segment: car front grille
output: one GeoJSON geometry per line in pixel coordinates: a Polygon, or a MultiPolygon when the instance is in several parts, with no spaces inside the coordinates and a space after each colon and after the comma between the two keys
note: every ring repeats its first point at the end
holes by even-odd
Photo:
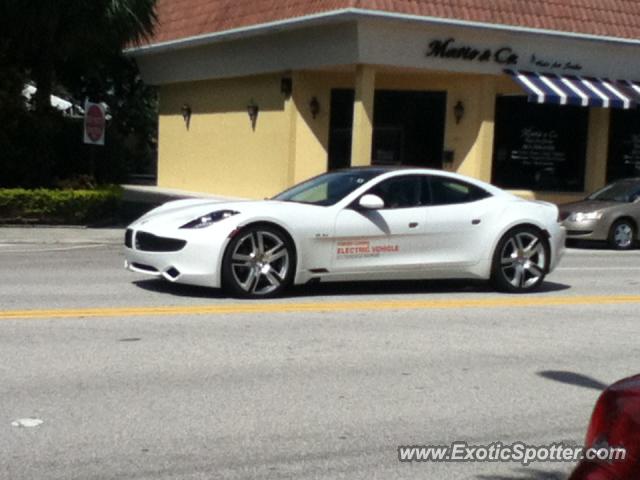
{"type": "Polygon", "coordinates": [[[126,247],[131,248],[133,248],[133,230],[131,229],[127,229],[125,233],[125,238],[124,242],[126,247]]]}
{"type": "Polygon", "coordinates": [[[144,264],[133,262],[131,265],[133,268],[151,273],[158,273],[158,271],[155,267],[144,264]]]}
{"type": "Polygon", "coordinates": [[[138,231],[135,236],[135,247],[137,250],[154,252],[171,252],[178,251],[185,247],[187,242],[183,240],[158,236],[145,232],[138,231]]]}

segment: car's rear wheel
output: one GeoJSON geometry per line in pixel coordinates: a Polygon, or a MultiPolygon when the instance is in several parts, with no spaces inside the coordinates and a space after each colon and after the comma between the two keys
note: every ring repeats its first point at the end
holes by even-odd
{"type": "Polygon", "coordinates": [[[493,259],[491,282],[495,288],[501,291],[513,293],[522,293],[536,290],[544,280],[548,266],[549,256],[547,244],[543,233],[536,228],[523,226],[515,228],[505,234],[498,244],[493,259]]]}
{"type": "Polygon", "coordinates": [[[248,298],[266,298],[276,296],[282,293],[292,282],[295,265],[295,258],[293,246],[287,236],[277,228],[266,225],[246,228],[237,233],[230,243],[225,253],[222,268],[223,287],[232,295],[248,298]]]}
{"type": "Polygon", "coordinates": [[[608,242],[611,247],[618,250],[626,250],[633,247],[636,234],[635,226],[631,221],[624,219],[614,222],[610,230],[608,238],[608,242]]]}

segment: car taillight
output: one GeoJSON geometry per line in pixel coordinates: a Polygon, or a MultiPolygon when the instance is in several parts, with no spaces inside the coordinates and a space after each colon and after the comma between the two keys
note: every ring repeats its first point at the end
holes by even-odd
{"type": "Polygon", "coordinates": [[[586,437],[585,448],[601,449],[617,448],[621,447],[627,451],[624,460],[583,460],[572,474],[569,480],[634,480],[640,478],[640,374],[617,382],[606,389],[599,398],[594,409],[586,437]]]}

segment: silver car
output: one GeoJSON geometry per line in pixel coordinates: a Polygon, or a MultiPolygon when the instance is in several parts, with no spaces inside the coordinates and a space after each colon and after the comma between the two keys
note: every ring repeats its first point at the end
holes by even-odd
{"type": "Polygon", "coordinates": [[[633,178],[616,181],[595,192],[582,201],[560,205],[560,216],[563,225],[567,231],[567,240],[592,240],[607,241],[612,248],[623,250],[632,248],[638,239],[640,220],[640,178],[633,178]]]}

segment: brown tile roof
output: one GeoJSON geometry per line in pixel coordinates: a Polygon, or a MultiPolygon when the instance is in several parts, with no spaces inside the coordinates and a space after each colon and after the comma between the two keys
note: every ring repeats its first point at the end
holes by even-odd
{"type": "Polygon", "coordinates": [[[487,23],[633,39],[640,39],[640,0],[634,0],[158,0],[157,7],[159,22],[155,34],[150,43],[155,44],[215,32],[348,8],[355,8],[487,23]]]}

